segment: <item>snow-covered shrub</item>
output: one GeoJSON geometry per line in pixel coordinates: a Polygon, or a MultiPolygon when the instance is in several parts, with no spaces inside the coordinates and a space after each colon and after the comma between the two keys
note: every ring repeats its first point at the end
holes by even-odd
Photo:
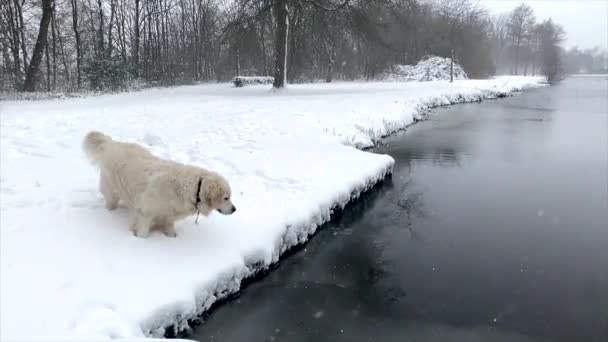
{"type": "MultiPolygon", "coordinates": [[[[425,81],[448,80],[450,79],[450,59],[436,56],[430,56],[421,60],[415,65],[394,65],[385,75],[384,79],[390,81],[425,81]]],[[[453,67],[454,69],[454,79],[468,79],[467,75],[461,65],[460,65],[455,62],[453,67]]]]}

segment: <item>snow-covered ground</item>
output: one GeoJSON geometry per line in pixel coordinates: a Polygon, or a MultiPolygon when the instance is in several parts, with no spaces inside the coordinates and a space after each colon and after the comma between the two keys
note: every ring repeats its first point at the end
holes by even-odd
{"type": "Polygon", "coordinates": [[[0,103],[0,162],[1,340],[72,340],[163,336],[164,328],[175,325],[181,330],[187,319],[202,313],[216,300],[238,290],[242,279],[277,261],[282,252],[293,245],[305,242],[318,226],[330,218],[331,209],[342,206],[385,177],[391,170],[394,161],[390,156],[374,154],[356,149],[370,146],[384,136],[410,125],[418,114],[430,107],[458,102],[473,101],[539,85],[539,78],[503,77],[495,80],[415,83],[349,83],[293,85],[283,92],[270,92],[268,86],[237,88],[224,84],[146,90],[141,92],[72,99],[0,103]],[[233,189],[233,201],[239,209],[233,216],[212,215],[207,219],[201,218],[197,226],[192,217],[177,224],[178,238],[169,238],[157,233],[146,239],[135,238],[128,229],[127,210],[107,211],[97,190],[98,173],[86,160],[80,148],[83,135],[94,128],[117,138],[142,143],[160,156],[217,170],[227,177],[233,189]]]}

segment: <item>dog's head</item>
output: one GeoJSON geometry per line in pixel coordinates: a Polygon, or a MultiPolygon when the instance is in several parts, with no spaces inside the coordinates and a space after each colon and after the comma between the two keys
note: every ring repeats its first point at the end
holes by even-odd
{"type": "Polygon", "coordinates": [[[211,174],[206,176],[201,186],[200,193],[201,198],[204,203],[209,209],[210,211],[215,210],[225,215],[230,215],[234,213],[236,209],[231,200],[231,189],[227,181],[221,176],[217,174],[211,174]]]}

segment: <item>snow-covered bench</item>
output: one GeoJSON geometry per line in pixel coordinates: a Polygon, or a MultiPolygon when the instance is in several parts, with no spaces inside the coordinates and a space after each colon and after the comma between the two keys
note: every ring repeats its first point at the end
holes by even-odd
{"type": "Polygon", "coordinates": [[[247,85],[260,84],[272,84],[274,81],[274,77],[270,76],[237,76],[232,79],[233,84],[234,83],[235,87],[242,87],[247,85]]]}

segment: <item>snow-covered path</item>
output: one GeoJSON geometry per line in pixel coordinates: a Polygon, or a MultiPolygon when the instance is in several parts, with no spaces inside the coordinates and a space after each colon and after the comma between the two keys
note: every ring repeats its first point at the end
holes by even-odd
{"type": "Polygon", "coordinates": [[[390,173],[393,158],[357,150],[413,122],[415,115],[427,107],[476,100],[539,85],[539,78],[512,77],[483,81],[408,83],[346,83],[292,86],[284,93],[270,93],[267,86],[234,89],[225,84],[147,90],[141,92],[64,100],[0,103],[0,268],[1,340],[72,340],[160,336],[170,324],[182,328],[186,320],[203,312],[220,297],[239,289],[241,280],[253,272],[278,260],[284,249],[307,240],[319,225],[328,220],[332,207],[342,206],[390,173]],[[120,139],[142,143],[160,156],[217,170],[227,177],[233,189],[233,200],[239,210],[235,215],[201,218],[197,226],[192,217],[177,224],[178,238],[170,238],[156,233],[147,239],[135,238],[127,228],[127,210],[106,211],[97,188],[97,172],[86,160],[80,148],[83,135],[94,128],[120,139]]]}

